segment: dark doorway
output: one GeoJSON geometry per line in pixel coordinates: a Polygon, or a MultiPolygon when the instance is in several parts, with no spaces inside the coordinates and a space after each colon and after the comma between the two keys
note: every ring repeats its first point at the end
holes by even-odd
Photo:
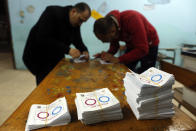
{"type": "Polygon", "coordinates": [[[15,68],[14,60],[13,55],[13,51],[11,38],[10,23],[9,19],[8,6],[7,0],[0,0],[0,53],[5,53],[3,54],[7,53],[8,55],[8,53],[12,54],[7,56],[11,56],[13,61],[13,68],[15,68]]]}

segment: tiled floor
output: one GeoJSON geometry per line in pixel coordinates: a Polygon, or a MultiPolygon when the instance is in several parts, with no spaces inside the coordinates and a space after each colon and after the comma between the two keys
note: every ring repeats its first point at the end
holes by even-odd
{"type": "MultiPolygon", "coordinates": [[[[22,102],[32,91],[32,90],[36,88],[35,78],[34,77],[30,72],[22,70],[14,70],[12,64],[11,54],[9,53],[0,53],[0,98],[0,126],[11,114],[11,113],[15,111],[15,110],[22,102]]],[[[187,111],[187,110],[182,107],[181,109],[184,111],[191,117],[195,120],[196,120],[195,116],[194,116],[187,111]]],[[[176,88],[182,86],[178,83],[175,84],[176,88]]],[[[174,100],[174,104],[177,104],[176,100],[175,102],[174,100]]]]}
{"type": "Polygon", "coordinates": [[[0,126],[12,113],[22,102],[32,91],[36,86],[35,79],[33,75],[29,72],[25,70],[14,70],[13,67],[11,54],[9,53],[3,52],[5,53],[0,53],[0,126]]]}

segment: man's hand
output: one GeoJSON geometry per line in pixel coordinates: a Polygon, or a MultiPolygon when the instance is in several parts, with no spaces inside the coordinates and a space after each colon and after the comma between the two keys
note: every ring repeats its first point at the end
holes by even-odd
{"type": "Polygon", "coordinates": [[[101,56],[105,53],[107,53],[103,51],[100,53],[98,53],[92,56],[96,57],[94,58],[101,58],[101,56]]]}
{"type": "Polygon", "coordinates": [[[81,54],[85,55],[84,58],[84,59],[88,61],[89,59],[89,55],[88,51],[85,51],[81,54]]]}
{"type": "Polygon", "coordinates": [[[118,58],[113,56],[112,54],[108,53],[104,53],[101,55],[101,59],[107,62],[115,63],[119,63],[119,59],[118,58]]]}
{"type": "Polygon", "coordinates": [[[110,60],[111,63],[119,63],[120,62],[118,58],[113,56],[110,60]]]}
{"type": "Polygon", "coordinates": [[[70,48],[69,53],[69,55],[73,58],[78,58],[81,54],[79,50],[74,48],[70,48]]]}

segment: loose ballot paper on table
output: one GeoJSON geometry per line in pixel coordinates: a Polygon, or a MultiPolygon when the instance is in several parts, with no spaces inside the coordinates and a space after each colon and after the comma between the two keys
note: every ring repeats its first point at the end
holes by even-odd
{"type": "Polygon", "coordinates": [[[109,64],[114,64],[108,61],[105,61],[100,58],[94,58],[95,60],[99,62],[99,63],[104,65],[109,64]]]}
{"type": "Polygon", "coordinates": [[[172,85],[174,84],[175,80],[173,75],[162,71],[152,67],[147,70],[141,74],[139,74],[132,72],[127,72],[124,79],[125,92],[126,98],[127,96],[127,101],[131,108],[137,119],[161,119],[171,117],[173,116],[175,112],[173,107],[172,100],[173,96],[172,85]]]}
{"type": "Polygon", "coordinates": [[[88,61],[85,59],[85,55],[80,55],[80,57],[78,58],[73,59],[74,63],[83,63],[88,61]]]}
{"type": "Polygon", "coordinates": [[[99,59],[99,62],[102,64],[112,64],[112,63],[105,61],[101,59],[99,59]]]}
{"type": "Polygon", "coordinates": [[[37,104],[33,104],[30,109],[29,116],[28,114],[28,119],[26,124],[25,131],[27,131],[31,130],[45,127],[50,126],[54,126],[65,125],[69,123],[71,119],[71,117],[68,108],[67,103],[65,97],[64,97],[57,99],[57,100],[50,104],[46,105],[37,104]]]}
{"type": "Polygon", "coordinates": [[[78,120],[81,120],[82,123],[87,124],[91,124],[100,122],[105,121],[118,120],[123,118],[123,116],[119,101],[117,99],[110,91],[108,88],[101,88],[103,89],[96,90],[92,92],[78,93],[76,93],[76,97],[75,102],[77,108],[78,120]]]}

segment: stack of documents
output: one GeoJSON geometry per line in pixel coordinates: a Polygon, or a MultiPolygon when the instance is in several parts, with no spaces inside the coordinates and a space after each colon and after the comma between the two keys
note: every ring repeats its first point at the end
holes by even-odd
{"type": "Polygon", "coordinates": [[[171,117],[175,114],[172,102],[173,96],[172,85],[174,84],[175,80],[173,75],[162,71],[152,67],[147,70],[141,74],[137,74],[133,72],[127,72],[125,78],[124,77],[125,94],[127,98],[127,101],[131,108],[137,119],[161,119],[171,117]]]}
{"type": "Polygon", "coordinates": [[[71,119],[71,117],[68,109],[67,104],[65,97],[58,99],[52,103],[48,105],[34,104],[31,106],[28,118],[25,129],[25,131],[27,131],[35,129],[42,128],[48,126],[54,126],[65,125],[69,123],[71,119]]]}
{"type": "Polygon", "coordinates": [[[118,101],[108,88],[104,88],[102,89],[96,90],[92,92],[80,93],[76,93],[76,97],[75,101],[77,109],[78,119],[82,121],[82,123],[86,124],[90,124],[97,123],[103,121],[105,121],[118,120],[123,118],[123,116],[119,101],[118,101]]]}

